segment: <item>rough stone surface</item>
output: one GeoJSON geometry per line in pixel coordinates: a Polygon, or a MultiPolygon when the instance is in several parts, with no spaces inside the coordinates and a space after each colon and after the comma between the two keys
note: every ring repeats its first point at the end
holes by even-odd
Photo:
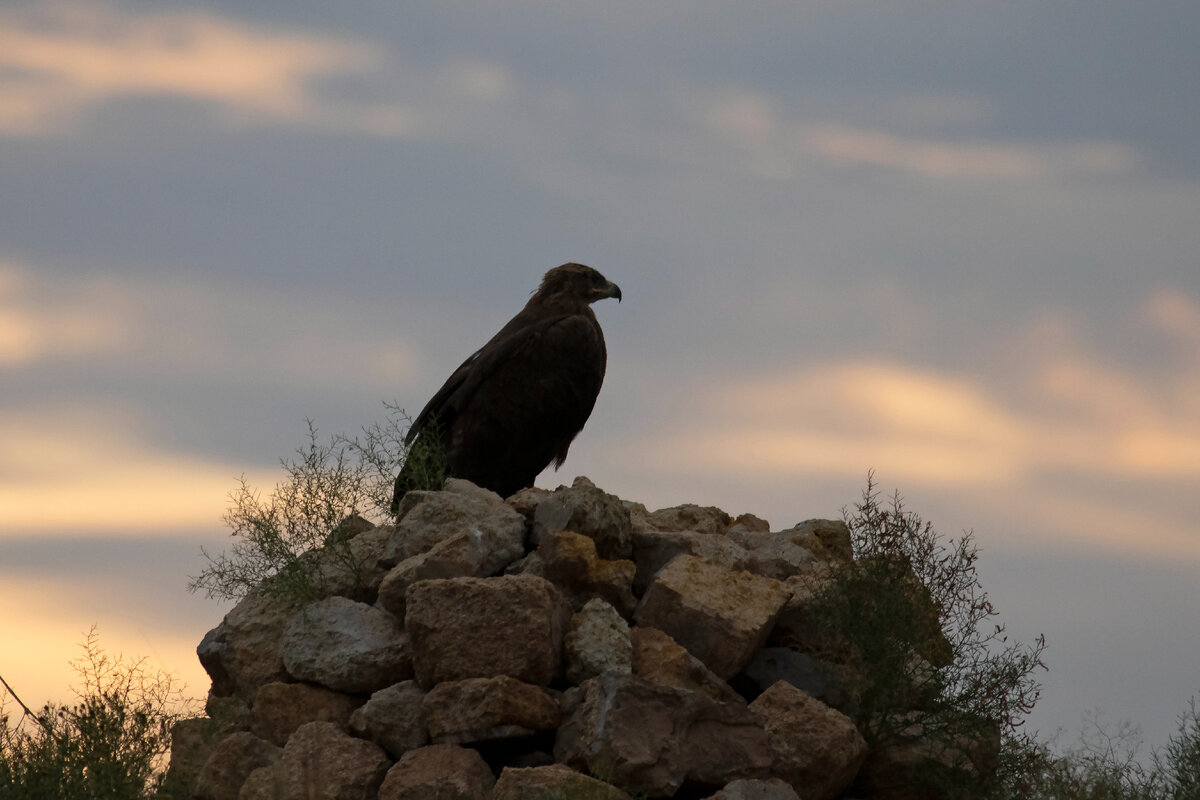
{"type": "Polygon", "coordinates": [[[428,550],[404,560],[386,574],[379,587],[377,604],[402,620],[405,614],[405,597],[408,587],[420,580],[459,577],[486,577],[498,574],[508,565],[524,556],[524,522],[518,514],[505,506],[508,512],[501,525],[486,519],[479,520],[475,526],[458,532],[440,541],[428,550]]]}
{"type": "Polygon", "coordinates": [[[635,615],[638,624],[663,630],[708,666],[719,678],[728,679],[741,670],[763,644],[789,594],[779,582],[743,571],[730,570],[695,557],[683,555],[677,557],[661,570],[643,598],[635,615]]]}
{"type": "Polygon", "coordinates": [[[715,700],[723,702],[744,702],[739,694],[666,633],[654,628],[636,626],[630,629],[630,639],[632,647],[632,674],[652,683],[686,689],[703,693],[715,700]]]}
{"type": "Polygon", "coordinates": [[[697,533],[725,535],[732,522],[730,515],[717,507],[684,504],[636,515],[635,528],[642,530],[650,530],[666,532],[692,531],[697,533]]]}
{"type": "Polygon", "coordinates": [[[491,578],[461,578],[423,581],[410,586],[407,599],[406,627],[412,638],[414,668],[418,682],[426,690],[441,682],[504,675],[545,687],[561,673],[562,644],[570,619],[571,607],[552,583],[533,575],[508,575],[491,578]]]}
{"type": "Polygon", "coordinates": [[[813,568],[819,562],[818,558],[807,545],[812,539],[795,529],[779,532],[743,529],[730,532],[729,537],[745,548],[748,554],[747,571],[782,581],[794,575],[801,574],[813,568]]]}
{"type": "Polygon", "coordinates": [[[251,732],[280,747],[284,746],[294,731],[302,724],[313,721],[326,721],[345,727],[352,713],[362,703],[359,699],[323,688],[307,684],[275,682],[261,686],[254,697],[251,713],[251,732]]]}
{"type": "Polygon", "coordinates": [[[423,703],[424,693],[415,681],[410,680],[395,684],[373,693],[365,704],[358,708],[349,718],[349,727],[355,734],[379,743],[394,758],[399,758],[403,753],[423,746],[428,743],[429,738],[423,703]]]}
{"type": "Polygon", "coordinates": [[[580,773],[561,764],[528,768],[504,768],[494,787],[491,800],[563,800],[567,798],[574,800],[631,800],[630,795],[616,787],[580,773]]]}
{"type": "Polygon", "coordinates": [[[377,591],[386,569],[379,563],[389,542],[396,532],[395,526],[376,526],[356,514],[345,520],[329,538],[336,546],[306,552],[301,558],[315,562],[315,577],[327,595],[343,596],[369,604],[375,602],[377,591]]]}
{"type": "Polygon", "coordinates": [[[795,686],[822,703],[849,714],[855,712],[855,701],[852,689],[852,679],[845,668],[787,648],[765,647],[757,652],[740,677],[745,681],[738,686],[744,689],[747,682],[755,687],[752,694],[756,696],[781,680],[795,686]]]}
{"type": "Polygon", "coordinates": [[[195,788],[195,795],[203,800],[237,800],[241,787],[250,773],[261,767],[273,765],[280,757],[281,752],[279,748],[251,733],[243,731],[231,734],[216,744],[200,771],[195,788]]]}
{"type": "Polygon", "coordinates": [[[380,747],[370,742],[352,737],[335,724],[317,721],[304,724],[290,738],[279,761],[271,769],[276,800],[306,800],[311,797],[332,800],[375,800],[391,761],[380,747]]]}
{"type": "Polygon", "coordinates": [[[632,793],[642,792],[655,797],[672,795],[684,782],[717,788],[740,777],[767,777],[771,762],[765,732],[758,717],[742,704],[720,703],[700,693],[653,684],[633,676],[605,673],[568,692],[563,701],[567,716],[559,729],[554,755],[561,764],[594,772],[602,771],[614,785],[632,793]]]}
{"type": "Polygon", "coordinates": [[[284,664],[291,675],[300,680],[309,681],[342,692],[367,693],[412,677],[412,656],[408,638],[394,617],[381,609],[342,597],[332,597],[312,603],[293,615],[284,628],[281,649],[284,664]]]}
{"type": "Polygon", "coordinates": [[[436,743],[460,744],[529,735],[538,730],[552,730],[558,726],[561,715],[558,701],[544,689],[506,676],[498,676],[490,678],[475,678],[437,684],[422,700],[431,739],[436,743]]]}
{"type": "Polygon", "coordinates": [[[793,542],[806,548],[825,561],[836,562],[849,562],[853,556],[850,531],[846,523],[841,520],[811,519],[797,524],[791,528],[774,535],[785,536],[793,542]]]}
{"type": "Polygon", "coordinates": [[[806,797],[815,800],[832,800],[848,788],[853,781],[867,754],[867,746],[850,718],[816,700],[788,683],[781,681],[770,687],[748,707],[762,718],[773,757],[772,775],[788,782],[806,797]]]}
{"type": "Polygon", "coordinates": [[[542,565],[542,574],[567,594],[577,610],[593,597],[603,598],[626,617],[631,615],[637,602],[631,587],[637,567],[633,561],[625,560],[608,561],[599,558],[594,540],[584,535],[565,530],[546,533],[541,537],[538,552],[542,565]]]}
{"type": "Polygon", "coordinates": [[[487,531],[488,538],[508,542],[514,533],[519,537],[523,536],[526,526],[524,518],[509,506],[495,493],[461,479],[449,478],[442,491],[410,491],[401,499],[394,535],[390,538],[381,555],[382,566],[390,568],[458,534],[487,531]]]}
{"type": "Polygon", "coordinates": [[[693,555],[730,569],[745,569],[750,562],[750,555],[740,544],[722,534],[707,532],[683,531],[660,531],[652,529],[643,529],[634,532],[635,561],[637,566],[634,582],[635,594],[643,594],[661,569],[679,555],[693,555]]]}
{"type": "Polygon", "coordinates": [[[572,617],[569,630],[565,638],[566,677],[571,684],[578,684],[607,670],[628,674],[632,671],[632,649],[629,626],[613,606],[599,598],[594,598],[572,617]]]}
{"type": "Polygon", "coordinates": [[[202,717],[181,719],[173,724],[171,732],[171,746],[168,778],[173,785],[193,785],[212,751],[216,736],[216,724],[213,719],[202,717]]]}
{"type": "Polygon", "coordinates": [[[599,489],[588,478],[580,477],[575,479],[571,487],[559,487],[553,494],[538,504],[534,513],[531,537],[534,544],[538,543],[543,535],[562,530],[569,530],[592,538],[596,543],[596,548],[601,558],[611,560],[629,559],[632,555],[632,526],[629,513],[620,499],[599,489]]]}
{"type": "Polygon", "coordinates": [[[759,780],[747,779],[741,779],[730,783],[722,790],[711,796],[706,800],[801,800],[794,787],[779,779],[759,780]]]}
{"type": "Polygon", "coordinates": [[[262,594],[250,594],[227,613],[221,624],[207,633],[196,650],[199,660],[212,680],[212,693],[218,696],[249,693],[262,684],[285,679],[286,673],[280,654],[280,638],[285,621],[293,611],[284,601],[262,594]]]}
{"type": "Polygon", "coordinates": [[[378,793],[378,800],[488,800],[495,780],[484,759],[474,750],[453,745],[439,744],[424,747],[407,752],[388,772],[378,793]]]}

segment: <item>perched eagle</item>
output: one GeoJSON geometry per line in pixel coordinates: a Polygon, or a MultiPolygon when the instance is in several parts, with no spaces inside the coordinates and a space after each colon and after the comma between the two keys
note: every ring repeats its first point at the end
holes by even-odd
{"type": "MultiPolygon", "coordinates": [[[[565,460],[570,444],[588,419],[601,387],[606,369],[606,348],[601,328],[589,304],[603,298],[622,299],[619,287],[588,266],[570,263],[549,270],[526,306],[480,349],[459,366],[416,418],[404,440],[410,445],[419,437],[435,435],[441,438],[447,473],[489,489],[505,497],[531,485],[538,474],[553,460],[557,469],[565,460]]],[[[413,484],[408,461],[397,477],[392,503],[392,513],[413,484]]]]}

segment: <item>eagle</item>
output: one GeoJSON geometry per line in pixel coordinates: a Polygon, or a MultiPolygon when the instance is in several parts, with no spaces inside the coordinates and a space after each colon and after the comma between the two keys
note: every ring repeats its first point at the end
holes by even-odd
{"type": "Polygon", "coordinates": [[[621,300],[621,289],[594,269],[578,263],[567,263],[549,270],[523,309],[454,371],[414,420],[404,439],[410,454],[396,479],[391,509],[395,513],[404,494],[414,486],[412,453],[425,437],[437,437],[425,444],[441,445],[446,474],[470,481],[506,497],[533,484],[534,479],[553,460],[556,470],[565,460],[570,444],[586,423],[600,391],[606,368],[606,347],[602,331],[590,304],[605,297],[621,300]]]}

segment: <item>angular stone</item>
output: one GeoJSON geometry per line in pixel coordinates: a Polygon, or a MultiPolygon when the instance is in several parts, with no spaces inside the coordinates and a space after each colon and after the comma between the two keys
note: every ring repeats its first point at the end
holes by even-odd
{"type": "Polygon", "coordinates": [[[487,800],[496,780],[478,751],[447,744],[436,744],[409,751],[389,770],[379,790],[378,800],[487,800]]]}
{"type": "Polygon", "coordinates": [[[200,772],[211,753],[217,737],[216,730],[217,726],[212,719],[204,717],[194,717],[179,720],[172,725],[170,757],[168,772],[166,780],[168,786],[190,787],[194,785],[200,772]]]}
{"type": "Polygon", "coordinates": [[[495,493],[461,479],[449,478],[442,491],[409,491],[402,500],[398,512],[395,533],[389,540],[381,556],[382,565],[390,568],[458,534],[476,534],[496,541],[507,542],[515,536],[522,539],[527,526],[524,518],[509,506],[495,493]]]}
{"type": "Polygon", "coordinates": [[[412,639],[414,666],[418,683],[426,690],[441,682],[504,675],[545,687],[561,673],[563,639],[572,613],[568,603],[550,581],[531,575],[508,575],[490,578],[461,578],[421,581],[408,588],[406,627],[412,639]]]}
{"type": "Polygon", "coordinates": [[[576,609],[580,608],[592,597],[602,597],[624,616],[631,615],[637,602],[631,589],[637,566],[633,561],[625,560],[610,561],[598,558],[594,539],[565,530],[547,533],[541,537],[537,552],[541,557],[543,575],[571,598],[576,609]]]}
{"type": "Polygon", "coordinates": [[[634,581],[635,594],[643,594],[661,569],[679,555],[692,555],[730,569],[746,569],[752,560],[748,551],[734,540],[722,534],[688,531],[660,531],[647,529],[635,531],[633,541],[637,568],[634,581]]]}
{"type": "Polygon", "coordinates": [[[564,641],[567,680],[573,684],[578,684],[587,679],[609,670],[629,674],[632,670],[632,649],[629,626],[610,604],[599,598],[594,598],[572,617],[569,630],[564,641]]]}
{"type": "Polygon", "coordinates": [[[742,697],[701,662],[667,634],[655,628],[636,626],[629,631],[632,648],[632,674],[652,683],[704,693],[713,699],[722,702],[744,703],[742,697]]]}
{"type": "Polygon", "coordinates": [[[345,597],[372,605],[376,599],[380,583],[388,570],[380,563],[397,533],[395,526],[373,526],[353,534],[351,538],[329,543],[321,549],[306,554],[301,558],[312,558],[316,563],[317,580],[324,595],[345,597]]]}
{"type": "Polygon", "coordinates": [[[502,519],[486,518],[478,520],[476,525],[467,530],[462,530],[440,541],[428,550],[404,560],[386,574],[379,587],[377,604],[402,620],[405,614],[405,595],[409,586],[420,580],[460,577],[486,577],[498,574],[508,565],[524,556],[524,524],[520,517],[507,506],[501,504],[508,513],[502,519]]]}
{"type": "Polygon", "coordinates": [[[490,678],[473,678],[460,681],[439,683],[423,697],[423,707],[431,738],[437,744],[461,744],[505,738],[527,736],[538,730],[551,730],[558,726],[561,714],[557,700],[542,688],[503,675],[490,678]]]}
{"type": "Polygon", "coordinates": [[[331,597],[310,604],[294,614],[285,627],[281,647],[283,661],[289,673],[297,679],[312,682],[341,692],[368,693],[412,677],[412,656],[407,634],[401,629],[396,619],[381,609],[341,597],[331,597]]]}
{"type": "Polygon", "coordinates": [[[531,537],[533,543],[539,543],[542,536],[561,530],[569,530],[592,538],[596,543],[596,548],[601,558],[612,560],[630,559],[632,555],[632,526],[629,512],[618,498],[599,489],[586,477],[577,477],[570,488],[560,487],[548,498],[539,503],[534,514],[531,537]]]}
{"type": "Polygon", "coordinates": [[[711,796],[706,800],[800,800],[799,796],[793,787],[780,779],[759,780],[747,779],[740,779],[729,784],[722,790],[711,796]]]}
{"type": "Polygon", "coordinates": [[[349,721],[349,727],[355,733],[384,747],[392,757],[398,758],[406,752],[424,746],[429,739],[423,704],[424,693],[415,681],[409,680],[388,687],[373,693],[367,702],[354,712],[349,721]]]}
{"type": "Polygon", "coordinates": [[[280,640],[284,623],[295,610],[281,599],[259,593],[253,593],[242,600],[225,616],[221,624],[207,633],[196,650],[199,660],[212,680],[212,694],[219,696],[250,693],[262,684],[286,679],[287,675],[280,654],[280,640]]]}
{"type": "Polygon", "coordinates": [[[555,758],[570,767],[603,772],[612,784],[632,793],[642,792],[650,796],[671,796],[684,782],[717,788],[740,777],[768,777],[770,754],[760,719],[743,704],[717,702],[700,693],[657,685],[632,676],[605,673],[568,692],[563,701],[567,717],[558,730],[555,758]]]}
{"type": "Polygon", "coordinates": [[[505,499],[506,503],[525,518],[527,526],[532,526],[533,519],[537,506],[544,500],[554,494],[551,490],[534,487],[527,487],[505,499]]]}
{"type": "Polygon", "coordinates": [[[567,797],[573,800],[631,800],[631,796],[612,785],[582,774],[563,765],[555,765],[527,768],[515,768],[505,767],[495,785],[491,800],[562,800],[567,797]]]}
{"type": "Polygon", "coordinates": [[[851,533],[846,523],[842,520],[812,519],[797,524],[791,528],[778,533],[787,536],[791,541],[803,546],[825,561],[847,563],[853,559],[851,533]]]}
{"type": "Polygon", "coordinates": [[[776,532],[740,529],[730,533],[729,537],[745,548],[748,554],[747,571],[782,581],[788,578],[811,570],[819,559],[805,544],[810,540],[795,530],[776,532]]]}
{"type": "Polygon", "coordinates": [[[684,504],[678,506],[660,509],[653,512],[637,514],[637,529],[648,530],[666,532],[675,532],[688,531],[706,534],[724,535],[732,523],[731,515],[716,507],[707,507],[694,504],[684,504]]]}
{"type": "Polygon", "coordinates": [[[784,586],[791,594],[780,613],[769,639],[772,644],[784,646],[803,652],[813,653],[830,651],[836,644],[825,628],[817,603],[818,595],[832,580],[832,573],[829,568],[819,566],[810,572],[790,577],[784,582],[784,586]]]}
{"type": "Polygon", "coordinates": [[[814,800],[832,800],[848,788],[853,781],[867,754],[867,745],[850,718],[816,700],[788,683],[779,681],[750,704],[749,708],[762,718],[773,757],[772,775],[786,781],[807,798],[814,800]]]}
{"type": "Polygon", "coordinates": [[[719,677],[727,679],[738,673],[749,661],[764,642],[789,595],[780,582],[742,571],[730,570],[692,556],[677,557],[661,570],[643,598],[634,617],[638,624],[663,630],[703,662],[719,677]]]}
{"type": "Polygon", "coordinates": [[[258,768],[271,765],[280,758],[281,752],[279,748],[251,733],[243,731],[231,734],[216,744],[200,771],[196,784],[196,796],[205,800],[237,800],[242,786],[250,774],[258,768]]]}
{"type": "Polygon", "coordinates": [[[290,738],[280,759],[272,768],[276,800],[306,800],[310,798],[327,798],[331,800],[375,800],[385,775],[392,763],[382,748],[373,743],[352,737],[331,722],[304,723],[290,738]]]}
{"type": "Polygon", "coordinates": [[[753,697],[780,681],[784,681],[823,703],[849,714],[856,708],[851,676],[842,668],[807,654],[780,647],[765,647],[758,651],[740,676],[754,686],[753,697]]]}
{"type": "Polygon", "coordinates": [[[328,721],[342,727],[346,725],[354,709],[361,705],[361,700],[344,694],[308,684],[275,682],[261,686],[254,697],[251,714],[251,732],[280,747],[284,746],[294,731],[302,724],[314,721],[328,721]]]}

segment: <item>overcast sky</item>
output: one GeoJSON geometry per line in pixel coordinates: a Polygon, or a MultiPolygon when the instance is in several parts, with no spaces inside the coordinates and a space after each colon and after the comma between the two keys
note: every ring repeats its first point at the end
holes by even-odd
{"type": "Polygon", "coordinates": [[[382,419],[385,399],[416,413],[456,365],[520,309],[546,269],[568,260],[590,264],[622,287],[625,302],[596,304],[610,349],[606,385],[564,468],[538,481],[551,488],[583,473],[607,490],[656,508],[688,501],[766,517],[777,530],[811,517],[835,517],[860,494],[868,471],[949,537],[974,530],[984,585],[1016,639],[1047,635],[1045,689],[1031,726],[1076,731],[1087,708],[1139,724],[1159,744],[1200,684],[1200,320],[1200,6],[1193,1],[948,3],[929,0],[603,3],[47,2],[0,5],[0,672],[30,703],[66,698],[75,644],[93,623],[107,648],[147,656],[207,691],[193,648],[228,608],[184,590],[203,564],[198,549],[227,543],[220,518],[239,474],[268,490],[312,419],[324,434],[351,433],[382,419]]]}

